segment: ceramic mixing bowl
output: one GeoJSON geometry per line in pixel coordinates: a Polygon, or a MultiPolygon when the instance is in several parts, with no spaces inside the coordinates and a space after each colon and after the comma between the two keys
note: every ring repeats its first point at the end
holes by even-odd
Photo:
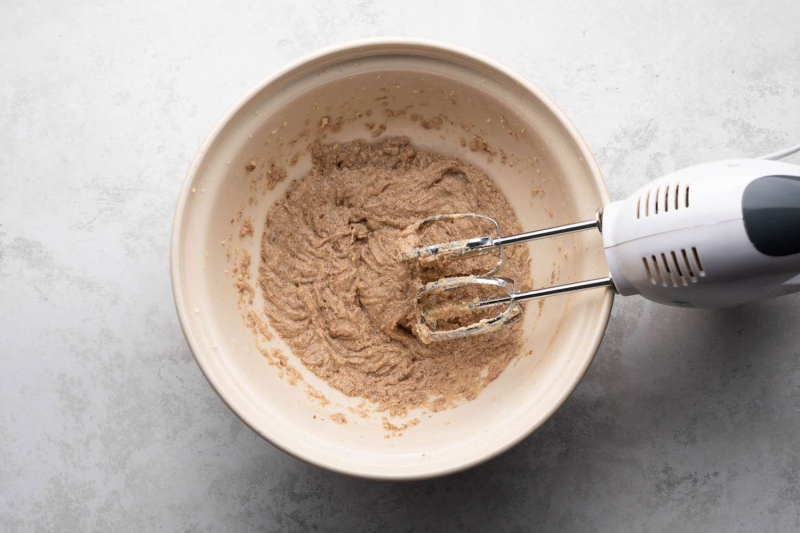
{"type": "MultiPolygon", "coordinates": [[[[202,371],[221,398],[248,426],[274,445],[303,460],[334,471],[362,477],[399,480],[432,477],[462,470],[501,454],[543,424],[570,395],[586,371],[601,341],[613,300],[611,290],[596,290],[529,303],[524,316],[525,350],[474,400],[438,413],[411,412],[405,419],[388,419],[396,427],[417,417],[421,423],[403,430],[386,431],[382,413],[371,412],[362,417],[361,399],[344,396],[308,371],[279,338],[257,334],[250,311],[258,315],[262,295],[255,285],[266,213],[291,182],[310,170],[309,144],[406,135],[418,147],[461,158],[483,169],[503,190],[525,230],[594,218],[595,210],[609,201],[602,176],[587,146],[562,111],[532,83],[491,59],[445,44],[409,39],[376,39],[337,46],[313,54],[273,75],[240,100],[218,124],[196,154],[180,194],[172,229],[171,274],[176,307],[186,339],[202,371]],[[270,191],[263,184],[270,167],[287,169],[288,177],[270,191]],[[255,288],[253,304],[245,303],[235,285],[240,275],[255,288]],[[239,237],[241,222],[249,218],[254,221],[254,234],[239,237]],[[282,354],[300,378],[264,351],[282,354]],[[236,263],[246,249],[254,260],[248,268],[236,263]],[[328,418],[334,413],[347,413],[347,424],[336,424],[328,418]],[[250,161],[258,168],[248,171],[250,161]]],[[[586,232],[529,244],[536,287],[608,275],[599,234],[586,232]]]]}

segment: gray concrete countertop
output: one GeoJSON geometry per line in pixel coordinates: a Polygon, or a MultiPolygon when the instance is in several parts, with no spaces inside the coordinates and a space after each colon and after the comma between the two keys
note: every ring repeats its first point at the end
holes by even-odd
{"type": "Polygon", "coordinates": [[[172,213],[181,181],[200,142],[230,105],[264,77],[310,50],[352,38],[393,34],[436,38],[469,47],[505,62],[540,86],[567,112],[596,155],[614,198],[621,198],[659,175],[690,164],[728,157],[760,155],[800,141],[800,4],[789,0],[704,1],[566,0],[559,2],[304,1],[103,2],[5,1],[0,26],[0,531],[225,531],[623,531],[797,531],[800,527],[800,297],[787,297],[723,311],[684,311],[619,297],[605,340],[587,376],[562,409],[539,431],[505,455],[465,473],[426,482],[398,484],[354,480],[301,463],[262,441],[225,407],[202,376],[185,343],[174,310],[167,268],[172,213]]]}

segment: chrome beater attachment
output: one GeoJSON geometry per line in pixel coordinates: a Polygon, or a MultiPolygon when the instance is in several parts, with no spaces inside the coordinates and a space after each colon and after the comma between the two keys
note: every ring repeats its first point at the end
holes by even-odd
{"type": "Polygon", "coordinates": [[[597,210],[596,219],[504,237],[497,221],[484,215],[471,213],[433,216],[407,227],[403,233],[408,242],[413,242],[413,236],[431,222],[472,218],[482,219],[491,223],[495,230],[495,235],[479,237],[413,248],[401,253],[401,260],[408,261],[432,262],[448,257],[463,257],[498,252],[498,260],[494,267],[482,275],[449,277],[428,283],[419,290],[417,300],[420,310],[416,331],[420,339],[426,343],[460,338],[487,333],[520,320],[523,309],[519,304],[524,301],[600,287],[615,287],[610,277],[602,278],[518,293],[514,281],[507,278],[493,277],[502,267],[505,259],[503,248],[507,246],[558,235],[596,228],[602,231],[602,210],[597,210]],[[494,297],[442,304],[426,309],[426,300],[432,295],[470,287],[494,287],[500,289],[504,294],[494,297]],[[451,329],[440,329],[436,322],[460,318],[496,306],[505,306],[504,310],[497,315],[451,329]]]}

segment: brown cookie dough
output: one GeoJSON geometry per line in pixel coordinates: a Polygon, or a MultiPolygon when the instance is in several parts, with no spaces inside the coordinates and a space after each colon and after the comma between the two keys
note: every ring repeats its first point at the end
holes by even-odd
{"type": "MultiPolygon", "coordinates": [[[[521,324],[516,324],[486,335],[431,344],[423,344],[413,332],[417,314],[416,291],[425,282],[462,272],[464,268],[480,270],[494,261],[489,255],[448,264],[400,262],[400,253],[407,244],[400,234],[410,225],[430,215],[469,212],[485,214],[496,219],[507,234],[522,230],[503,194],[481,170],[460,160],[415,149],[405,137],[369,144],[363,141],[312,146],[313,168],[308,175],[292,183],[286,193],[269,211],[262,245],[259,284],[266,299],[265,310],[273,327],[311,371],[346,395],[363,397],[398,415],[418,406],[437,411],[473,398],[505,369],[511,359],[522,351],[521,324]]],[[[514,278],[520,287],[532,287],[527,247],[519,246],[506,249],[506,263],[499,275],[514,278]]],[[[476,236],[446,225],[427,229],[431,243],[476,236]]]]}

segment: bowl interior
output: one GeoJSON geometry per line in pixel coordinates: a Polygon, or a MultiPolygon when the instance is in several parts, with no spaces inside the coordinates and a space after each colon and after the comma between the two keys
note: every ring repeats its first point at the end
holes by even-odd
{"type": "MultiPolygon", "coordinates": [[[[176,303],[188,341],[204,373],[227,404],[257,432],[288,452],[326,468],[361,476],[398,479],[432,476],[457,470],[499,454],[544,422],[572,391],[590,363],[608,319],[612,295],[603,289],[529,303],[525,316],[525,351],[475,400],[439,413],[411,412],[406,419],[390,420],[397,427],[417,417],[421,423],[402,431],[386,431],[380,412],[359,417],[361,399],[344,396],[307,371],[278,338],[260,339],[246,326],[241,313],[260,312],[261,295],[257,287],[253,305],[242,305],[235,283],[237,258],[246,250],[252,257],[249,283],[255,287],[265,215],[293,179],[301,177],[311,166],[307,146],[316,139],[329,142],[407,135],[417,147],[456,156],[483,169],[502,188],[526,230],[590,219],[608,199],[592,156],[564,117],[540,92],[501,67],[445,47],[416,43],[382,43],[342,48],[321,54],[287,70],[250,94],[218,127],[198,154],[183,189],[175,221],[172,264],[176,303]],[[262,186],[271,161],[286,168],[289,176],[270,191],[262,186]],[[259,349],[280,350],[303,379],[293,383],[292,374],[263,355],[259,349]],[[242,222],[252,217],[254,234],[239,237],[242,222]],[[339,425],[329,418],[332,413],[344,413],[348,423],[339,425]],[[476,136],[488,143],[488,150],[476,148],[476,136]],[[258,169],[248,173],[245,164],[255,162],[258,169]]],[[[544,287],[608,274],[597,231],[530,243],[534,284],[544,287]]]]}

